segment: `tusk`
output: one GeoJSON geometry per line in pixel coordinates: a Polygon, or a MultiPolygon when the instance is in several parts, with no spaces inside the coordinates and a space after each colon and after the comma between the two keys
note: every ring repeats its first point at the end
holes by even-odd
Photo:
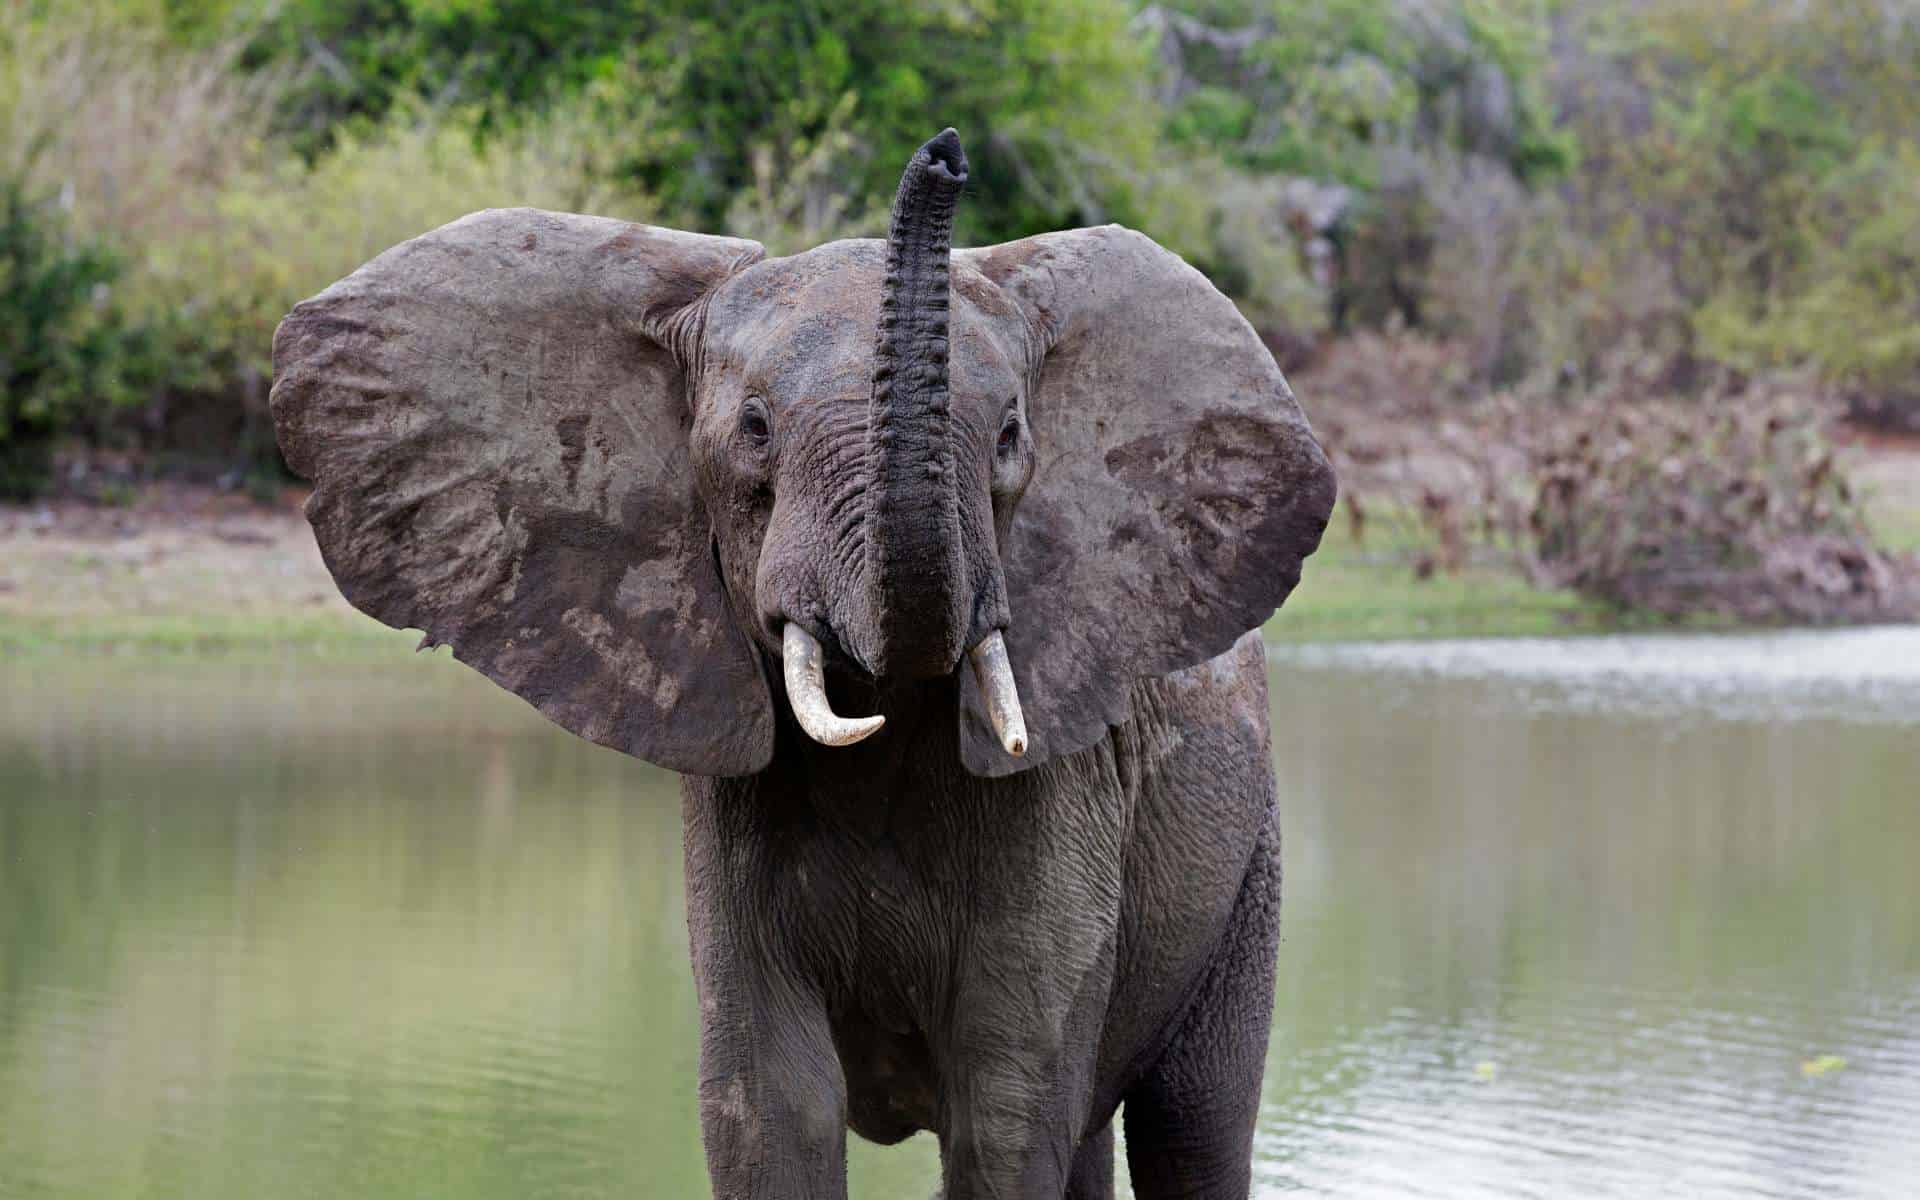
{"type": "Polygon", "coordinates": [[[1016,758],[1024,755],[1028,745],[1027,732],[1015,682],[1002,634],[996,630],[980,641],[968,654],[982,692],[994,730],[1006,752],[1016,758]]]}
{"type": "Polygon", "coordinates": [[[782,648],[785,682],[792,711],[803,730],[815,741],[828,746],[845,746],[859,742],[881,728],[886,719],[881,715],[859,718],[842,718],[833,712],[825,692],[821,648],[818,642],[800,626],[790,621],[784,625],[782,648]]]}

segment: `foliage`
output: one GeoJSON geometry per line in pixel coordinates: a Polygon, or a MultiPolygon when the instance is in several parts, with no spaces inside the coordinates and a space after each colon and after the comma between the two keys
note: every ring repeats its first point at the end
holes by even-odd
{"type": "Polygon", "coordinates": [[[271,10],[251,47],[256,62],[311,64],[287,99],[284,117],[309,153],[319,153],[356,116],[380,117],[409,95],[469,107],[482,134],[513,128],[531,111],[588,95],[614,150],[617,176],[656,194],[689,225],[716,227],[742,192],[762,186],[753,173],[755,160],[797,161],[840,129],[859,128],[860,153],[842,156],[838,178],[855,205],[890,194],[902,161],[944,121],[966,129],[977,188],[962,216],[962,239],[986,240],[1125,211],[1131,183],[1150,166],[1156,131],[1144,48],[1126,33],[1130,10],[1119,0],[995,0],[987,5],[856,0],[828,5],[795,5],[778,0],[722,5],[700,0],[645,4],[632,0],[558,6],[534,0],[297,0],[271,10]],[[670,79],[671,88],[635,88],[633,82],[670,79]]]}
{"type": "MultiPolygon", "coordinates": [[[[1920,6],[1909,0],[976,0],[832,3],[593,0],[39,0],[0,9],[0,166],[33,197],[58,197],[67,243],[112,260],[113,384],[97,413],[139,401],[152,446],[273,462],[264,406],[271,330],[285,309],[391,243],[481,206],[530,202],[753,236],[779,254],[834,237],[879,233],[901,161],[942,123],[962,129],[974,171],[958,237],[976,245],[1076,223],[1120,220],[1144,229],[1194,262],[1233,296],[1290,367],[1325,358],[1315,416],[1338,432],[1349,397],[1431,391],[1420,412],[1500,393],[1532,405],[1616,403],[1624,385],[1713,407],[1732,403],[1720,380],[1802,370],[1865,415],[1920,425],[1920,155],[1910,134],[1920,126],[1920,6]]],[[[1438,568],[1459,555],[1436,543],[1438,568]]],[[[1417,515],[1425,480],[1406,495],[1417,515]]]]}
{"type": "Polygon", "coordinates": [[[459,120],[436,119],[407,108],[396,108],[381,126],[343,136],[334,151],[311,165],[284,158],[257,164],[228,178],[214,200],[218,221],[203,235],[182,239],[169,248],[166,280],[187,304],[196,296],[209,310],[211,327],[230,333],[230,343],[204,349],[238,368],[266,373],[272,331],[289,307],[390,246],[477,209],[517,205],[584,210],[636,220],[654,215],[643,194],[597,182],[585,165],[595,153],[591,131],[565,120],[565,113],[478,146],[459,120]]]}
{"type": "Polygon", "coordinates": [[[38,192],[68,197],[74,228],[118,263],[114,307],[143,332],[139,360],[118,364],[128,383],[98,407],[142,400],[154,449],[239,460],[256,471],[276,469],[277,455],[265,406],[272,332],[285,310],[392,244],[483,206],[528,204],[646,219],[655,213],[646,196],[615,182],[600,129],[583,103],[550,110],[487,139],[474,138],[475,112],[397,100],[383,120],[340,130],[333,151],[310,162],[288,151],[270,132],[288,77],[237,71],[239,51],[231,41],[181,48],[146,30],[15,18],[0,27],[0,152],[38,192]]]}
{"type": "Polygon", "coordinates": [[[91,422],[97,429],[109,412],[139,399],[145,376],[155,369],[155,345],[150,331],[128,322],[113,301],[113,287],[121,272],[120,260],[98,243],[71,238],[55,206],[31,200],[19,181],[0,182],[0,499],[22,499],[42,491],[50,481],[52,443],[59,434],[91,422]]]}
{"type": "Polygon", "coordinates": [[[851,127],[854,95],[848,93],[830,116],[818,137],[789,139],[781,148],[765,142],[754,146],[750,158],[752,183],[734,195],[724,224],[730,233],[760,241],[775,255],[793,254],[837,237],[885,236],[890,196],[855,197],[846,189],[847,165],[863,158],[862,143],[851,127]]]}
{"type": "Polygon", "coordinates": [[[1199,142],[1225,151],[1235,162],[1264,171],[1336,179],[1363,187],[1377,182],[1378,150],[1389,147],[1428,146],[1498,158],[1524,179],[1548,176],[1566,166],[1573,148],[1555,129],[1542,78],[1547,29],[1529,7],[1478,0],[1444,4],[1409,3],[1405,0],[1272,0],[1264,5],[1237,6],[1187,2],[1153,8],[1177,64],[1168,129],[1176,141],[1199,142]],[[1229,29],[1208,22],[1251,22],[1229,29]]]}
{"type": "Polygon", "coordinates": [[[1564,125],[1579,137],[1583,159],[1542,221],[1553,221],[1547,270],[1521,280],[1529,314],[1552,314],[1535,334],[1545,367],[1571,361],[1590,378],[1604,373],[1600,357],[1623,342],[1683,366],[1689,361],[1753,371],[1812,365],[1829,384],[1886,390],[1920,370],[1920,347],[1908,333],[1920,292],[1901,256],[1917,229],[1910,196],[1919,176],[1910,137],[1920,122],[1920,92],[1911,85],[1920,54],[1920,9],[1908,0],[1833,0],[1813,6],[1778,0],[1690,0],[1634,7],[1611,0],[1570,0],[1553,72],[1564,125]]]}
{"type": "MultiPolygon", "coordinates": [[[[1853,389],[1882,394],[1914,388],[1920,375],[1920,204],[1920,151],[1910,141],[1891,148],[1873,144],[1820,181],[1799,224],[1807,242],[1800,286],[1774,289],[1753,300],[1732,292],[1716,297],[1699,315],[1703,340],[1723,358],[1757,370],[1811,362],[1827,377],[1853,389]]],[[[1915,404],[1908,419],[1920,422],[1920,404],[1915,404]]]]}

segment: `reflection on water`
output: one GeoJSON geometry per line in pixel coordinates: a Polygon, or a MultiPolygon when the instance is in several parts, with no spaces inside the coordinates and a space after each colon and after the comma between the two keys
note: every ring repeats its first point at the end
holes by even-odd
{"type": "MultiPolygon", "coordinates": [[[[693,1091],[696,1030],[681,903],[677,794],[670,776],[566,737],[461,668],[421,659],[378,668],[93,662],[0,664],[0,1195],[116,1198],[689,1196],[703,1192],[693,1091]]],[[[1920,1172],[1920,783],[1920,705],[1899,706],[1897,659],[1920,675],[1920,653],[1888,632],[1851,689],[1810,668],[1786,692],[1851,698],[1757,708],[1709,704],[1676,673],[1526,668],[1557,648],[1276,651],[1275,743],[1286,814],[1287,924],[1259,1150],[1262,1191],[1362,1195],[1907,1195],[1920,1172]],[[1614,688],[1633,703],[1573,702],[1614,688]]],[[[857,1149],[854,1194],[878,1199],[931,1192],[933,1148],[857,1149]]],[[[1687,639],[1619,651],[1653,661],[1753,658],[1736,641],[1687,639]]],[[[1800,642],[1802,659],[1844,643],[1800,642]]],[[[1733,692],[1768,691],[1751,673],[1733,692]]]]}
{"type": "Polygon", "coordinates": [[[1288,820],[1286,936],[1260,1146],[1270,1184],[1340,1195],[1913,1196],[1920,1170],[1920,638],[1889,632],[1775,639],[1624,639],[1576,643],[1410,647],[1275,651],[1275,748],[1288,820]],[[1817,677],[1809,661],[1865,662],[1877,643],[1885,657],[1844,712],[1871,722],[1816,715],[1794,697],[1844,684],[1817,677]],[[1846,1067],[1808,1078],[1801,1063],[1843,1056],[1846,1067]],[[1906,687],[1905,725],[1883,701],[1906,687]],[[1682,721],[1672,692],[1696,698],[1682,721]],[[1724,687],[1707,666],[1724,655],[1724,687]]]}
{"type": "Polygon", "coordinates": [[[1832,632],[1794,631],[1760,634],[1681,637],[1656,635],[1547,639],[1474,639],[1428,642],[1388,642],[1290,647],[1277,653],[1290,667],[1342,667],[1424,675],[1490,688],[1507,700],[1522,696],[1536,707],[1697,720],[1777,721],[1807,719],[1879,721],[1911,725],[1920,719],[1920,625],[1832,632]]]}

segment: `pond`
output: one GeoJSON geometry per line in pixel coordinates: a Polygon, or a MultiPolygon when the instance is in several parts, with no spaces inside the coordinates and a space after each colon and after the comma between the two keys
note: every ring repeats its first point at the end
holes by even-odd
{"type": "MultiPolygon", "coordinates": [[[[1920,630],[1809,635],[1275,648],[1274,728],[1286,834],[1286,917],[1257,1163],[1258,1192],[1359,1196],[1909,1196],[1920,1173],[1920,630]]],[[[35,659],[0,665],[0,1196],[81,1198],[676,1197],[705,1194],[695,1112],[696,1016],[685,943],[676,786],[671,776],[559,734],[510,697],[443,659],[370,666],[35,659]]],[[[853,1192],[875,1200],[932,1193],[935,1150],[924,1137],[897,1149],[853,1146],[853,1192]]]]}

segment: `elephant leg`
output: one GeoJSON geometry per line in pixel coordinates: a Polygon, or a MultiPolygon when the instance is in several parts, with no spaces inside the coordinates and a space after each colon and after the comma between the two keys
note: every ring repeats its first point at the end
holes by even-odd
{"type": "Polygon", "coordinates": [[[1252,1147],[1271,1018],[1279,927],[1280,871],[1277,813],[1269,813],[1217,953],[1176,1035],[1154,1068],[1124,1099],[1128,1160],[1134,1193],[1141,1200],[1244,1200],[1250,1193],[1252,1147]]]}
{"type": "Polygon", "coordinates": [[[1084,1139],[1076,1151],[1064,1200],[1114,1200],[1115,1193],[1114,1172],[1114,1138],[1111,1123],[1084,1139]]]}
{"type": "Polygon", "coordinates": [[[1020,1092],[1005,1080],[978,1077],[965,1091],[980,1098],[969,1112],[958,1117],[941,1135],[943,1200],[987,1200],[1013,1196],[1050,1200],[1065,1195],[1074,1155],[1071,1119],[1065,1111],[1037,1113],[1019,1101],[1020,1092]]]}
{"type": "MultiPolygon", "coordinates": [[[[1071,1170],[1063,1200],[1115,1200],[1114,1132],[1110,1124],[1085,1139],[1074,1153],[1071,1170]]],[[[932,1200],[948,1200],[949,1193],[944,1185],[941,1190],[935,1193],[932,1200]]]]}
{"type": "Polygon", "coordinates": [[[758,986],[704,988],[699,1100],[701,1127],[714,1194],[720,1200],[846,1200],[845,1145],[847,1114],[845,1083],[821,1006],[795,991],[758,986]]]}
{"type": "Polygon", "coordinates": [[[692,966],[700,1010],[699,1105],[702,1134],[714,1195],[721,1200],[846,1200],[845,1145],[848,1112],[847,1089],[820,986],[796,955],[791,929],[770,923],[766,895],[737,881],[766,879],[771,873],[767,843],[747,820],[759,807],[752,795],[714,780],[690,776],[683,780],[686,899],[692,966]]]}
{"type": "Polygon", "coordinates": [[[1111,1177],[1112,1140],[1089,1138],[1075,1146],[1087,1122],[1084,1092],[1097,1042],[1067,1038],[1065,1011],[1057,1011],[1037,1028],[1004,1023],[991,1031],[976,1024],[945,1095],[945,1126],[940,1130],[945,1200],[977,1200],[1015,1197],[1054,1200],[1067,1195],[1109,1197],[1111,1191],[1070,1191],[1070,1181],[1098,1182],[1100,1176],[1091,1169],[1099,1151],[1088,1149],[1102,1140],[1111,1177]]]}

